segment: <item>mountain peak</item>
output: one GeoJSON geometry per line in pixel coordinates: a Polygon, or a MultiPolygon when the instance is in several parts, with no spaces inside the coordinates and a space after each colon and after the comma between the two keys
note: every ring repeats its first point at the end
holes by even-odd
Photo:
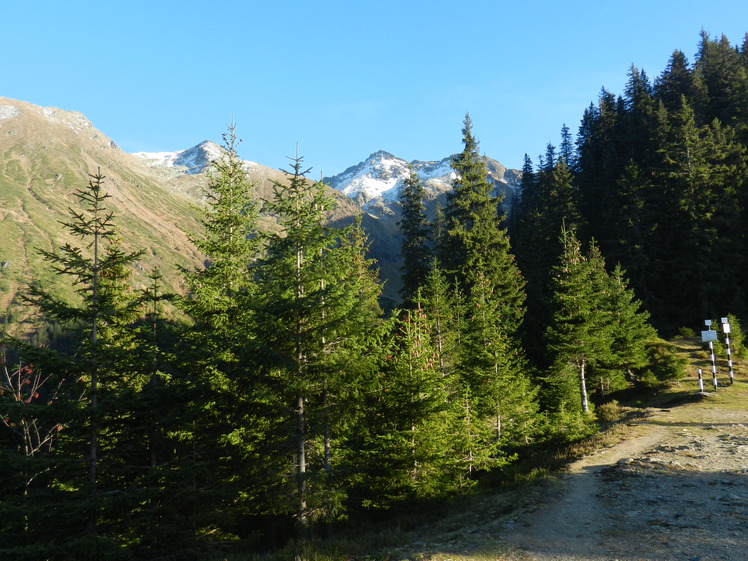
{"type": "Polygon", "coordinates": [[[392,154],[384,150],[378,150],[370,155],[367,159],[367,161],[371,160],[392,159],[397,158],[392,154]]]}
{"type": "MultiPolygon", "coordinates": [[[[401,187],[412,169],[423,183],[428,197],[432,198],[451,189],[456,175],[452,167],[452,155],[437,161],[424,161],[416,160],[408,162],[384,150],[380,150],[373,153],[362,162],[333,177],[323,178],[325,183],[361,204],[368,212],[396,202],[399,198],[401,187]]],[[[498,191],[510,199],[512,188],[518,180],[520,174],[506,168],[497,161],[484,157],[489,177],[498,191]]]]}
{"type": "Polygon", "coordinates": [[[382,150],[373,153],[362,162],[347,169],[342,173],[330,178],[325,178],[324,182],[351,198],[356,199],[363,203],[373,199],[383,198],[389,200],[397,197],[397,187],[408,174],[408,162],[382,150]]]}
{"type": "Polygon", "coordinates": [[[0,97],[0,121],[3,121],[3,126],[11,135],[27,135],[38,140],[65,137],[67,142],[74,142],[73,138],[83,139],[87,142],[92,142],[100,148],[112,148],[119,150],[115,143],[96,129],[90,121],[81,113],[77,111],[69,111],[53,107],[42,107],[26,102],[3,97],[0,97]]]}
{"type": "Polygon", "coordinates": [[[223,150],[219,145],[209,140],[205,140],[191,148],[179,151],[167,152],[139,152],[132,154],[145,161],[152,167],[160,167],[171,168],[175,167],[184,168],[184,173],[190,175],[195,175],[206,171],[210,166],[212,162],[221,157],[223,150]]]}

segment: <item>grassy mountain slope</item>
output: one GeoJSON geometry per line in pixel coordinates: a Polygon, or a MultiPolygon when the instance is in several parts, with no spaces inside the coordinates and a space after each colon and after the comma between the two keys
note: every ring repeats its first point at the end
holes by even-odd
{"type": "MultiPolygon", "coordinates": [[[[123,151],[79,113],[40,107],[27,103],[0,97],[0,325],[14,323],[26,316],[27,310],[20,298],[29,282],[38,282],[61,295],[72,296],[72,289],[52,272],[35,249],[54,250],[67,241],[80,246],[80,241],[69,236],[59,222],[70,220],[69,208],[77,209],[76,190],[87,186],[89,175],[100,170],[105,177],[104,189],[111,196],[107,205],[115,214],[115,223],[120,231],[124,251],[145,249],[134,275],[134,285],[145,286],[149,272],[159,269],[169,290],[180,292],[184,289],[180,269],[201,267],[204,260],[189,239],[201,233],[200,207],[208,180],[208,174],[186,175],[178,170],[153,169],[141,160],[123,151]]],[[[363,224],[373,237],[372,248],[385,276],[397,276],[398,244],[392,237],[392,227],[365,215],[363,224]]],[[[258,198],[267,199],[273,197],[273,183],[285,181],[285,172],[257,165],[249,170],[250,177],[256,182],[258,198]]],[[[334,225],[350,224],[361,211],[355,203],[340,193],[329,190],[338,203],[330,218],[334,225]]],[[[275,228],[273,216],[262,215],[261,228],[275,228]]],[[[396,287],[390,284],[388,289],[396,299],[396,287]]]]}
{"type": "Polygon", "coordinates": [[[90,175],[100,169],[105,177],[104,188],[111,195],[107,206],[115,212],[115,223],[119,229],[125,250],[146,249],[135,275],[135,285],[144,283],[148,273],[158,267],[171,289],[180,290],[181,283],[178,267],[196,267],[203,261],[189,240],[189,233],[199,232],[200,226],[197,211],[189,197],[161,185],[148,169],[133,157],[123,152],[109,139],[94,128],[82,115],[0,98],[0,265],[0,306],[8,320],[21,314],[19,295],[31,280],[55,288],[61,293],[70,292],[43,261],[36,248],[54,250],[66,241],[79,245],[81,241],[70,238],[59,222],[69,220],[69,208],[78,209],[74,191],[87,185],[90,175]]]}

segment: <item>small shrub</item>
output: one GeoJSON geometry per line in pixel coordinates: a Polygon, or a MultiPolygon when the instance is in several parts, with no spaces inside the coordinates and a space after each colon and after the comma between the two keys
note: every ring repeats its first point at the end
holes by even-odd
{"type": "Polygon", "coordinates": [[[651,371],[656,379],[660,381],[676,381],[682,379],[686,374],[686,368],[688,361],[685,357],[678,355],[677,350],[673,345],[663,340],[657,340],[647,344],[647,350],[649,357],[649,363],[651,371]]]}
{"type": "Polygon", "coordinates": [[[613,400],[598,406],[595,411],[597,415],[598,421],[602,424],[606,424],[618,421],[622,415],[622,411],[617,400],[613,400]]]}
{"type": "Polygon", "coordinates": [[[678,329],[677,336],[679,338],[685,339],[694,338],[697,336],[694,330],[690,328],[686,327],[682,327],[678,329]]]}

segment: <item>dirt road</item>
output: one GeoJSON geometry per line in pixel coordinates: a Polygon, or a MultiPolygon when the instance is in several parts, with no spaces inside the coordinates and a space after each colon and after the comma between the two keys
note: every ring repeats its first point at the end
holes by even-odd
{"type": "Polygon", "coordinates": [[[654,412],[636,425],[634,438],[572,464],[564,478],[563,488],[541,506],[507,521],[493,538],[510,550],[479,558],[517,561],[748,561],[748,401],[741,407],[720,405],[719,400],[707,395],[700,402],[654,412]]]}

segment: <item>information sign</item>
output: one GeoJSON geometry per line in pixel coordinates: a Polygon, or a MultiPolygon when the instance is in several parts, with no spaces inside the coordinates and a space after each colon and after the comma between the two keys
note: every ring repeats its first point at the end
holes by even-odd
{"type": "Polygon", "coordinates": [[[702,342],[718,341],[717,333],[715,330],[707,330],[705,331],[701,331],[702,342]]]}

